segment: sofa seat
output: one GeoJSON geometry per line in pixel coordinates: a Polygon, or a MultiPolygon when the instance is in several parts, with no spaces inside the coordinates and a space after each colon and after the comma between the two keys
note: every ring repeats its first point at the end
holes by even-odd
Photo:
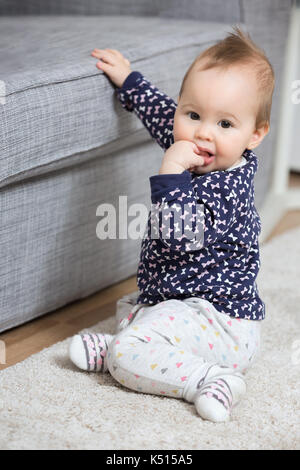
{"type": "MultiPolygon", "coordinates": [[[[144,128],[139,121],[121,108],[114,94],[115,87],[95,65],[97,60],[89,55],[95,47],[118,49],[130,60],[133,70],[140,70],[158,87],[176,99],[181,80],[188,66],[199,52],[210,44],[224,36],[230,27],[223,23],[216,23],[148,17],[100,16],[96,17],[82,16],[19,16],[0,18],[0,37],[1,79],[5,84],[6,95],[4,106],[0,106],[0,140],[2,144],[0,155],[0,187],[28,177],[78,163],[79,159],[69,158],[74,155],[105,146],[104,150],[107,154],[107,146],[118,140],[121,148],[123,139],[144,128]]],[[[82,154],[82,161],[86,161],[86,156],[82,154]]]]}

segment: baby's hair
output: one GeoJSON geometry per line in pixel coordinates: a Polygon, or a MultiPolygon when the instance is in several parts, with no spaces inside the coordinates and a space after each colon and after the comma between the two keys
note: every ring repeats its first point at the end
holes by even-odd
{"type": "Polygon", "coordinates": [[[193,68],[201,61],[205,58],[200,70],[207,70],[216,67],[226,69],[235,64],[251,66],[256,74],[257,84],[258,84],[259,102],[256,119],[256,129],[270,123],[270,119],[273,93],[275,84],[275,79],[273,67],[266,56],[264,51],[253,42],[249,34],[244,33],[237,25],[233,27],[234,32],[230,32],[227,37],[205,50],[196,58],[187,71],[184,77],[179,93],[179,97],[181,97],[187,77],[193,68]]]}

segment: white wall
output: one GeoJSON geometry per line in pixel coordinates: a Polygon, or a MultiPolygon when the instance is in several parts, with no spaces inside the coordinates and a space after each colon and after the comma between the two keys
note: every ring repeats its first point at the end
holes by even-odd
{"type": "Polygon", "coordinates": [[[288,36],[281,98],[281,102],[279,108],[279,122],[276,146],[274,154],[274,163],[271,186],[260,212],[262,223],[262,231],[260,235],[260,242],[264,242],[285,213],[290,210],[300,210],[300,188],[289,188],[289,170],[300,171],[300,89],[299,85],[300,77],[300,0],[297,0],[297,6],[294,4],[288,36]],[[294,83],[297,88],[292,88],[294,83]]]}
{"type": "Polygon", "coordinates": [[[297,34],[295,34],[294,47],[294,54],[293,54],[295,61],[294,78],[294,82],[296,86],[293,90],[294,95],[296,99],[296,103],[291,101],[291,105],[292,109],[291,116],[292,120],[291,125],[291,130],[290,163],[290,169],[296,171],[300,171],[300,0],[297,0],[297,8],[295,12],[296,19],[295,20],[297,27],[297,34]]]}

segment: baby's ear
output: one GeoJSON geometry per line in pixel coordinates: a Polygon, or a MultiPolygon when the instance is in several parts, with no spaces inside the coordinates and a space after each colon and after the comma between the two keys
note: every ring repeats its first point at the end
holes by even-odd
{"type": "Polygon", "coordinates": [[[247,148],[249,149],[253,149],[257,147],[261,143],[264,138],[268,133],[270,129],[269,123],[264,123],[263,125],[256,129],[253,133],[247,148]]]}

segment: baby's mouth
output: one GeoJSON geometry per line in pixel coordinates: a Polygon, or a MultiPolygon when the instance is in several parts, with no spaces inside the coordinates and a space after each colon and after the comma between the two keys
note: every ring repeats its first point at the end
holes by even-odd
{"type": "Polygon", "coordinates": [[[207,151],[201,150],[199,147],[198,150],[198,154],[204,158],[204,165],[202,166],[206,166],[213,162],[214,158],[215,160],[215,155],[207,151]]]}
{"type": "Polygon", "coordinates": [[[215,155],[210,155],[208,156],[203,156],[204,160],[204,166],[206,166],[210,164],[214,161],[215,157],[215,155]]]}

